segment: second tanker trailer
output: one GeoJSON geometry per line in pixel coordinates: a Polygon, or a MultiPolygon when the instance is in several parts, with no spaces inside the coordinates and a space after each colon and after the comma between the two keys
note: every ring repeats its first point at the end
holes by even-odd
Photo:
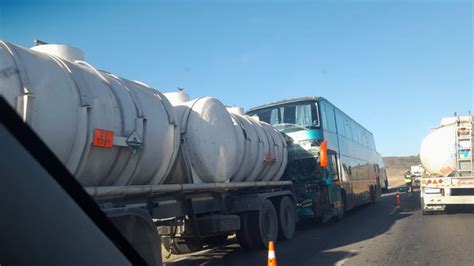
{"type": "Polygon", "coordinates": [[[474,204],[474,188],[473,157],[472,152],[474,147],[473,138],[473,127],[474,119],[472,115],[465,116],[456,116],[443,118],[439,127],[434,129],[423,139],[420,149],[420,158],[423,166],[427,171],[426,176],[421,179],[420,187],[421,207],[423,214],[429,214],[435,211],[444,211],[448,205],[455,205],[474,204]]]}

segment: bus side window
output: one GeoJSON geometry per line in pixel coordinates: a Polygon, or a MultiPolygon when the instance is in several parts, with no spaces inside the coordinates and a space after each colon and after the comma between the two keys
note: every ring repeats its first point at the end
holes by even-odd
{"type": "Polygon", "coordinates": [[[344,119],[345,121],[344,120],[345,129],[346,137],[347,137],[352,140],[353,140],[352,128],[350,122],[350,120],[346,118],[344,119]]]}
{"type": "Polygon", "coordinates": [[[327,126],[326,130],[327,130],[331,132],[336,133],[336,123],[334,109],[335,108],[328,104],[325,104],[324,107],[325,111],[325,115],[327,122],[327,126]]]}
{"type": "Polygon", "coordinates": [[[341,136],[346,136],[345,130],[344,127],[344,118],[340,112],[341,111],[337,111],[336,114],[336,118],[337,130],[338,134],[343,135],[341,136]]]}
{"type": "Polygon", "coordinates": [[[326,113],[325,102],[320,102],[320,114],[322,122],[322,126],[324,130],[328,130],[328,126],[327,122],[326,113]]]}

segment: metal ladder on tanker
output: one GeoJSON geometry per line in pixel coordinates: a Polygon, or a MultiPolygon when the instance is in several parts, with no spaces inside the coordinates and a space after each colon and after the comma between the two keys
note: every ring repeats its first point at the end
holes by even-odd
{"type": "Polygon", "coordinates": [[[470,116],[470,118],[466,120],[458,120],[457,124],[456,139],[456,157],[458,173],[462,176],[472,176],[473,164],[473,136],[473,116],[470,116]]]}

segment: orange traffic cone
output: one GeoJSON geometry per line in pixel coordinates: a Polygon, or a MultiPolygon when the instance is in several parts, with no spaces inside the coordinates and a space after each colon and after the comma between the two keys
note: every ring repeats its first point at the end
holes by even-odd
{"type": "Polygon", "coordinates": [[[398,190],[397,192],[395,200],[396,198],[396,206],[400,206],[400,194],[398,190]]]}
{"type": "Polygon", "coordinates": [[[277,261],[275,251],[274,243],[273,241],[269,241],[268,250],[268,266],[277,266],[277,261]]]}

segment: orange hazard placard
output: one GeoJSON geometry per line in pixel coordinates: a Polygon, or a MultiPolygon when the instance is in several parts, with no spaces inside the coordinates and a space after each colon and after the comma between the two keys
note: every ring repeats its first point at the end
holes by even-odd
{"type": "Polygon", "coordinates": [[[112,148],[113,144],[113,131],[104,130],[100,129],[94,129],[93,144],[93,146],[109,148],[112,148]]]}
{"type": "Polygon", "coordinates": [[[444,167],[440,169],[440,171],[443,175],[448,176],[453,170],[451,167],[447,166],[448,167],[444,167]]]}

